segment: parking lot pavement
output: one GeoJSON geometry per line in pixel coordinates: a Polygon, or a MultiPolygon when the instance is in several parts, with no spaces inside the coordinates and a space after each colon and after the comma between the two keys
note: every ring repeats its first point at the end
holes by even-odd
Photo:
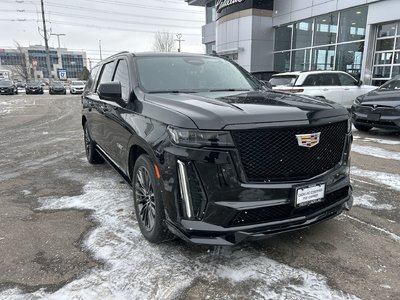
{"type": "Polygon", "coordinates": [[[80,299],[106,298],[129,299],[378,299],[400,299],[398,276],[400,265],[400,173],[400,137],[398,133],[376,130],[366,133],[355,131],[352,158],[352,177],[355,205],[351,211],[327,222],[299,231],[278,235],[266,240],[227,247],[192,246],[179,240],[160,245],[149,244],[141,236],[133,211],[131,191],[108,165],[92,166],[86,163],[80,119],[80,97],[67,95],[21,95],[0,97],[0,254],[0,298],[30,299],[34,297],[80,299]]]}

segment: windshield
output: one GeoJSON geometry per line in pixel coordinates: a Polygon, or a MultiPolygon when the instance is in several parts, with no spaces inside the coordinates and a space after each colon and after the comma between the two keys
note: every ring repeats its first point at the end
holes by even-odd
{"type": "Polygon", "coordinates": [[[85,84],[81,81],[74,81],[73,80],[72,85],[78,86],[83,85],[85,84]]]}
{"type": "Polygon", "coordinates": [[[63,86],[63,83],[59,81],[55,81],[51,83],[51,85],[56,86],[63,86]]]}
{"type": "Polygon", "coordinates": [[[400,78],[399,78],[389,81],[380,87],[379,89],[388,90],[396,90],[400,89],[400,78]]]}
{"type": "Polygon", "coordinates": [[[6,87],[11,86],[11,81],[7,80],[0,80],[0,86],[2,87],[6,87]]]}
{"type": "Polygon", "coordinates": [[[284,75],[286,76],[274,76],[268,81],[270,82],[272,86],[294,86],[297,76],[290,76],[284,75]]]}
{"type": "Polygon", "coordinates": [[[194,56],[176,57],[171,57],[165,56],[163,57],[140,57],[136,59],[140,85],[145,91],[150,93],[165,92],[191,92],[236,90],[245,91],[254,90],[260,88],[259,83],[243,72],[233,64],[224,59],[216,57],[198,57],[194,56]]]}
{"type": "Polygon", "coordinates": [[[40,85],[40,82],[38,81],[29,81],[28,80],[27,85],[40,85]]]}

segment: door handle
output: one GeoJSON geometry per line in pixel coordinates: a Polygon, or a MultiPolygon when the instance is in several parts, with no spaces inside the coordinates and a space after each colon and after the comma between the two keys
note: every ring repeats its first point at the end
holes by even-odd
{"type": "Polygon", "coordinates": [[[346,91],[351,89],[348,88],[343,89],[346,90],[346,91]]]}
{"type": "Polygon", "coordinates": [[[328,91],[330,90],[326,88],[324,89],[322,90],[324,91],[328,91]]]}

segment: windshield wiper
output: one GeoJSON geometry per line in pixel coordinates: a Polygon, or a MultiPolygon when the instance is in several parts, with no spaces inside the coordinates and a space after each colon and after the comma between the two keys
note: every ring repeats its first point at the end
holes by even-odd
{"type": "Polygon", "coordinates": [[[209,92],[222,92],[229,91],[227,92],[233,91],[231,92],[238,91],[251,91],[248,89],[210,89],[209,92]]]}
{"type": "Polygon", "coordinates": [[[164,93],[172,93],[176,94],[183,93],[199,93],[196,91],[187,91],[171,90],[167,90],[163,91],[151,91],[147,93],[151,94],[164,93]]]}

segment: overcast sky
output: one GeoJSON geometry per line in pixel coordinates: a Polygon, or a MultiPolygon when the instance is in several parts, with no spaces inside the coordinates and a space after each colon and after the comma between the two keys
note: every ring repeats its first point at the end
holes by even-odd
{"type": "MultiPolygon", "coordinates": [[[[47,21],[52,33],[67,34],[60,37],[61,47],[65,47],[71,50],[85,50],[89,58],[99,59],[99,40],[101,40],[103,58],[119,51],[151,51],[153,47],[154,33],[158,31],[167,31],[174,34],[182,33],[182,51],[202,53],[204,48],[201,42],[201,27],[205,22],[205,8],[189,6],[184,0],[65,0],[44,0],[47,21]]],[[[15,40],[23,46],[45,44],[39,33],[38,27],[42,28],[40,9],[40,0],[0,0],[0,48],[12,48],[15,40]]],[[[49,46],[58,47],[57,36],[51,36],[49,46]]]]}

